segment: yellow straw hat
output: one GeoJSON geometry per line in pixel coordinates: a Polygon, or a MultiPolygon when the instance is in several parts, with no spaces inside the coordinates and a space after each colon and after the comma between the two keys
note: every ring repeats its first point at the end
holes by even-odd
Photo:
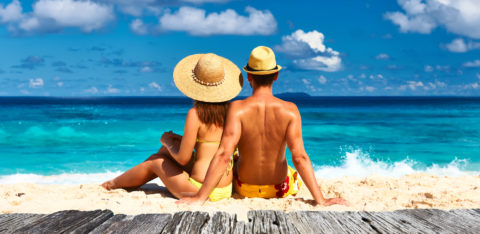
{"type": "Polygon", "coordinates": [[[195,100],[206,102],[222,102],[230,100],[237,96],[241,91],[243,84],[243,80],[240,69],[233,63],[229,60],[220,56],[210,53],[206,54],[196,54],[185,57],[179,62],[174,69],[173,75],[175,84],[180,91],[187,96],[195,100]]]}
{"type": "Polygon", "coordinates": [[[277,65],[275,58],[275,54],[274,54],[273,50],[268,47],[264,46],[259,46],[255,48],[251,52],[248,63],[243,69],[245,71],[252,74],[259,75],[263,75],[272,74],[277,72],[281,70],[281,66],[277,65]]]}

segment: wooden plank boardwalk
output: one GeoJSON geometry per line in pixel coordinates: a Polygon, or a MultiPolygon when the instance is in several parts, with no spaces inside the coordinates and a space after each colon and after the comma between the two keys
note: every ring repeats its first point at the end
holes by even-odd
{"type": "Polygon", "coordinates": [[[414,210],[400,210],[392,212],[362,212],[300,211],[287,213],[279,211],[263,210],[249,211],[248,216],[248,222],[238,221],[236,215],[220,212],[210,215],[205,212],[197,212],[185,211],[172,214],[150,214],[132,215],[114,214],[109,210],[81,211],[70,210],[56,212],[48,215],[42,214],[10,214],[0,215],[0,233],[155,233],[263,233],[404,233],[480,233],[480,209],[451,210],[447,211],[432,209],[416,209],[414,210]]]}

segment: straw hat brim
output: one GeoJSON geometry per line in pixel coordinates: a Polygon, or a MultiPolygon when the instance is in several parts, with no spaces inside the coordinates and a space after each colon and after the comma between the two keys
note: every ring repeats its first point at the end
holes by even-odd
{"type": "Polygon", "coordinates": [[[281,70],[282,67],[279,65],[277,65],[276,69],[268,70],[262,70],[260,71],[247,69],[249,68],[246,66],[243,67],[243,70],[248,73],[256,75],[266,75],[275,73],[281,70]]]}
{"type": "Polygon", "coordinates": [[[192,76],[195,67],[198,61],[203,54],[195,54],[186,57],[177,64],[173,72],[174,82],[177,88],[185,95],[195,100],[215,103],[229,101],[238,95],[242,89],[243,85],[243,78],[240,70],[234,63],[229,60],[219,56],[221,58],[224,68],[225,75],[224,82],[216,86],[209,86],[203,85],[195,81],[192,76]]]}

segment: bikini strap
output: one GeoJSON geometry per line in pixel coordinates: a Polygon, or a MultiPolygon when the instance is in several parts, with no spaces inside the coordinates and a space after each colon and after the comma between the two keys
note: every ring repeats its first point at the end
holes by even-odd
{"type": "Polygon", "coordinates": [[[214,144],[220,144],[220,142],[215,141],[211,141],[201,140],[197,138],[196,141],[197,143],[201,143],[214,144]]]}

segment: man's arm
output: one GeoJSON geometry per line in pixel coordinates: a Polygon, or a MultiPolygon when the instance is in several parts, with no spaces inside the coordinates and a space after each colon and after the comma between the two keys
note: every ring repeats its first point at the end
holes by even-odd
{"type": "Polygon", "coordinates": [[[293,109],[292,119],[288,126],[286,135],[287,143],[291,153],[293,162],[295,167],[299,173],[302,179],[312,195],[317,204],[325,205],[342,204],[346,205],[347,201],[339,198],[325,199],[321,191],[320,187],[317,183],[312,165],[308,155],[305,150],[302,137],[301,122],[301,117],[297,107],[292,103],[292,111],[293,109]]]}
{"type": "Polygon", "coordinates": [[[239,116],[240,114],[238,110],[238,101],[231,104],[228,112],[220,145],[211,161],[205,177],[204,183],[197,194],[192,197],[185,197],[176,203],[194,204],[193,203],[203,203],[207,200],[209,195],[220,181],[231,160],[231,157],[240,138],[241,134],[241,122],[239,116]]]}

